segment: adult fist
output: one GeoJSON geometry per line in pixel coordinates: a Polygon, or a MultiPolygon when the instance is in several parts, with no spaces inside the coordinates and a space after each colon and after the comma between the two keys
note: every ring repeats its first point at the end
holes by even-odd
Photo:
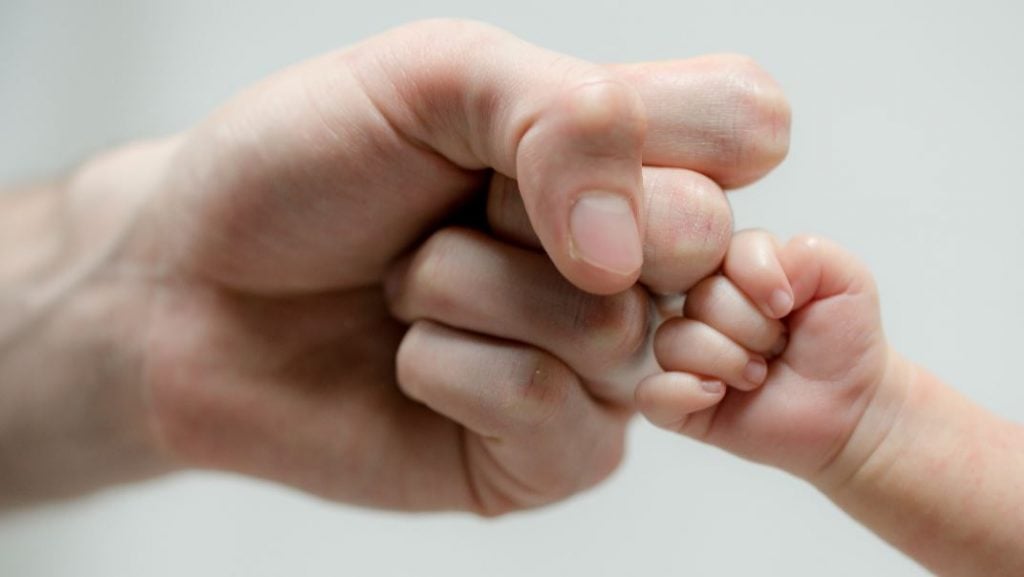
{"type": "Polygon", "coordinates": [[[718,186],[744,185],[779,163],[788,145],[788,108],[775,84],[746,59],[730,56],[640,65],[598,66],[539,49],[487,25],[434,20],[405,27],[289,69],[246,92],[199,126],[160,147],[159,177],[122,252],[133,266],[156,270],[138,290],[146,295],[143,385],[151,401],[153,428],[166,455],[177,465],[225,469],[276,480],[343,502],[410,510],[456,508],[490,514],[549,502],[591,485],[607,475],[618,461],[628,412],[590,399],[566,365],[530,347],[500,342],[470,342],[438,325],[423,324],[411,337],[444,344],[443,357],[458,365],[471,345],[484,352],[513,350],[511,356],[455,383],[419,378],[417,396],[432,398],[429,408],[401,394],[394,361],[406,327],[388,311],[383,286],[386,269],[495,177],[517,181],[523,212],[559,272],[579,289],[608,296],[631,287],[642,272],[667,291],[680,290],[718,265],[732,222],[718,186]],[[643,170],[671,172],[659,185],[665,209],[649,216],[643,170]],[[701,192],[672,197],[673,184],[688,183],[701,192]],[[661,274],[643,267],[644,254],[666,264],[661,274]],[[573,467],[550,466],[566,454],[574,454],[573,467]],[[534,459],[529,448],[555,447],[534,459]]]}

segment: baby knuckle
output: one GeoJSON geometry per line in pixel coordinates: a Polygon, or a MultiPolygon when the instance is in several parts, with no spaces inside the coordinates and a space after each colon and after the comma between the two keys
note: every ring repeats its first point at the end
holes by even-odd
{"type": "Polygon", "coordinates": [[[728,288],[729,282],[726,278],[720,275],[715,275],[702,281],[687,293],[684,305],[684,317],[707,322],[724,304],[724,291],[728,288]]]}
{"type": "Polygon", "coordinates": [[[774,244],[775,238],[772,232],[762,228],[748,228],[737,232],[735,236],[739,241],[753,245],[769,245],[774,244]]]}
{"type": "Polygon", "coordinates": [[[656,358],[663,366],[674,365],[681,344],[685,342],[687,331],[692,322],[679,316],[663,322],[655,331],[653,339],[653,347],[656,358]]]}
{"type": "Polygon", "coordinates": [[[791,243],[805,247],[812,250],[816,250],[825,242],[826,242],[824,238],[816,235],[806,234],[801,234],[792,238],[791,243]]]}
{"type": "Polygon", "coordinates": [[[741,359],[737,352],[730,347],[726,346],[716,346],[706,353],[704,360],[707,364],[707,366],[713,368],[717,373],[730,376],[735,381],[742,373],[742,369],[746,364],[745,359],[741,359]]]}

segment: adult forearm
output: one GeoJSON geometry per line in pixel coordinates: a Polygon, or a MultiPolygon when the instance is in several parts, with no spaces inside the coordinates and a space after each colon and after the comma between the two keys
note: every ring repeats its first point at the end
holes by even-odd
{"type": "Polygon", "coordinates": [[[961,576],[1024,576],[1024,427],[1003,420],[974,404],[922,369],[914,370],[907,397],[890,433],[854,477],[830,495],[837,504],[886,540],[940,575],[961,576]]]}
{"type": "Polygon", "coordinates": [[[142,265],[125,240],[134,234],[134,226],[168,143],[135,145],[94,159],[70,177],[57,184],[27,188],[0,196],[0,507],[74,495],[120,481],[151,475],[165,469],[150,428],[146,400],[139,380],[142,360],[140,353],[150,284],[154,271],[142,265]]]}

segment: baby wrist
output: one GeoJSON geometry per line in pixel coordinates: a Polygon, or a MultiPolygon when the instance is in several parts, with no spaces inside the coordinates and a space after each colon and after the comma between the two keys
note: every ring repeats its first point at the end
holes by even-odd
{"type": "Polygon", "coordinates": [[[919,407],[921,382],[917,366],[889,348],[887,355],[885,371],[866,402],[866,406],[853,430],[835,457],[810,480],[817,488],[830,497],[848,491],[855,491],[858,484],[873,471],[886,468],[892,455],[899,454],[908,440],[903,433],[907,428],[904,424],[919,407]]]}

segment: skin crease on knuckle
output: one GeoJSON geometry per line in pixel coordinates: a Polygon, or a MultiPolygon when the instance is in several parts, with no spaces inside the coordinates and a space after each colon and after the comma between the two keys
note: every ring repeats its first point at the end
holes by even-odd
{"type": "Polygon", "coordinates": [[[766,318],[732,282],[723,276],[718,275],[703,281],[687,294],[683,316],[706,323],[728,336],[736,337],[738,343],[756,352],[765,353],[772,351],[784,333],[784,328],[779,321],[766,318]]]}
{"type": "Polygon", "coordinates": [[[566,136],[588,153],[605,152],[609,150],[634,152],[641,149],[647,130],[646,114],[643,103],[636,91],[612,75],[585,80],[567,92],[550,113],[560,120],[558,126],[564,129],[566,136]]]}
{"type": "Polygon", "coordinates": [[[578,378],[564,363],[542,351],[524,347],[501,371],[504,375],[490,385],[502,394],[489,409],[494,426],[485,436],[468,436],[467,457],[471,462],[471,483],[475,486],[479,512],[487,516],[496,516],[510,511],[542,505],[571,495],[604,479],[617,467],[622,455],[624,426],[616,421],[605,422],[603,413],[582,391],[578,378]],[[529,467],[510,464],[525,459],[529,467]],[[520,476],[528,468],[529,477],[520,476]]]}
{"type": "Polygon", "coordinates": [[[491,66],[483,65],[479,57],[500,59],[512,48],[527,46],[522,41],[503,30],[482,22],[453,18],[442,18],[416,22],[387,32],[369,45],[357,46],[352,58],[368,78],[382,77],[386,82],[373,84],[375,100],[386,119],[415,144],[434,149],[461,169],[474,170],[492,167],[511,174],[515,170],[509,161],[514,155],[515,136],[521,135],[531,120],[519,107],[501,106],[504,88],[499,80],[488,76],[491,66]],[[420,66],[410,67],[407,62],[419,62],[420,66]],[[508,129],[509,134],[499,134],[499,129],[508,129]]]}
{"type": "Polygon", "coordinates": [[[711,316],[714,311],[726,304],[721,285],[729,282],[723,277],[717,275],[700,282],[687,293],[684,305],[684,316],[703,321],[711,316]]]}
{"type": "MultiPolygon", "coordinates": [[[[579,385],[578,377],[561,361],[539,350],[525,347],[499,359],[476,359],[482,365],[464,369],[475,374],[485,365],[490,365],[493,371],[482,371],[492,382],[487,385],[501,394],[500,399],[492,400],[501,410],[492,411],[488,418],[495,429],[488,434],[517,437],[542,429],[549,423],[572,411],[573,389],[579,385]]],[[[409,398],[429,405],[438,400],[438,381],[447,379],[453,382],[464,378],[467,373],[455,374],[452,368],[439,363],[440,349],[431,340],[448,332],[429,321],[417,321],[407,332],[396,355],[397,378],[400,388],[409,398]]]]}
{"type": "Polygon", "coordinates": [[[516,165],[523,163],[523,154],[536,156],[543,151],[530,151],[528,133],[551,126],[561,131],[578,148],[640,150],[646,129],[644,106],[636,90],[602,68],[578,60],[541,51],[504,31],[487,24],[469,20],[438,19],[413,24],[389,33],[402,40],[400,52],[388,51],[391,59],[378,61],[375,68],[385,69],[405,54],[430,57],[429,75],[410,69],[394,86],[400,107],[387,107],[385,114],[407,135],[419,142],[430,144],[459,167],[474,170],[489,166],[508,176],[516,175],[516,165]],[[528,85],[510,85],[506,79],[492,76],[497,73],[492,65],[476,66],[473,61],[482,58],[508,59],[516,48],[527,48],[554,70],[539,81],[557,82],[559,69],[565,78],[554,100],[542,93],[532,94],[532,89],[520,95],[519,102],[531,102],[530,106],[516,105],[504,92],[530,89],[528,85]]]}
{"type": "Polygon", "coordinates": [[[564,363],[540,351],[533,351],[521,363],[515,372],[514,381],[507,384],[505,388],[509,393],[508,405],[513,408],[509,413],[516,415],[514,426],[521,434],[541,429],[570,410],[569,405],[574,402],[573,388],[579,385],[578,378],[564,363]]]}
{"type": "MultiPolygon", "coordinates": [[[[586,79],[566,88],[526,127],[518,141],[516,160],[517,166],[531,168],[529,172],[518,175],[525,205],[531,208],[534,215],[557,215],[564,212],[589,189],[630,196],[639,194],[642,184],[640,172],[640,154],[647,128],[643,103],[636,91],[616,78],[596,72],[580,72],[578,63],[568,67],[566,83],[573,81],[570,77],[585,75],[586,79]],[[571,162],[572,169],[559,176],[562,166],[552,161],[563,158],[571,162]],[[565,194],[555,194],[556,190],[537,190],[570,187],[565,194]],[[637,171],[625,168],[635,163],[637,171]]],[[[631,198],[641,232],[644,228],[645,213],[639,212],[638,198],[631,198]]],[[[554,224],[555,233],[568,239],[568,222],[554,224]]]]}
{"type": "Polygon", "coordinates": [[[663,323],[656,329],[653,342],[655,354],[661,364],[671,370],[686,370],[686,367],[679,366],[679,358],[691,349],[687,343],[695,342],[704,345],[706,333],[703,324],[689,319],[674,318],[663,323]]]}

